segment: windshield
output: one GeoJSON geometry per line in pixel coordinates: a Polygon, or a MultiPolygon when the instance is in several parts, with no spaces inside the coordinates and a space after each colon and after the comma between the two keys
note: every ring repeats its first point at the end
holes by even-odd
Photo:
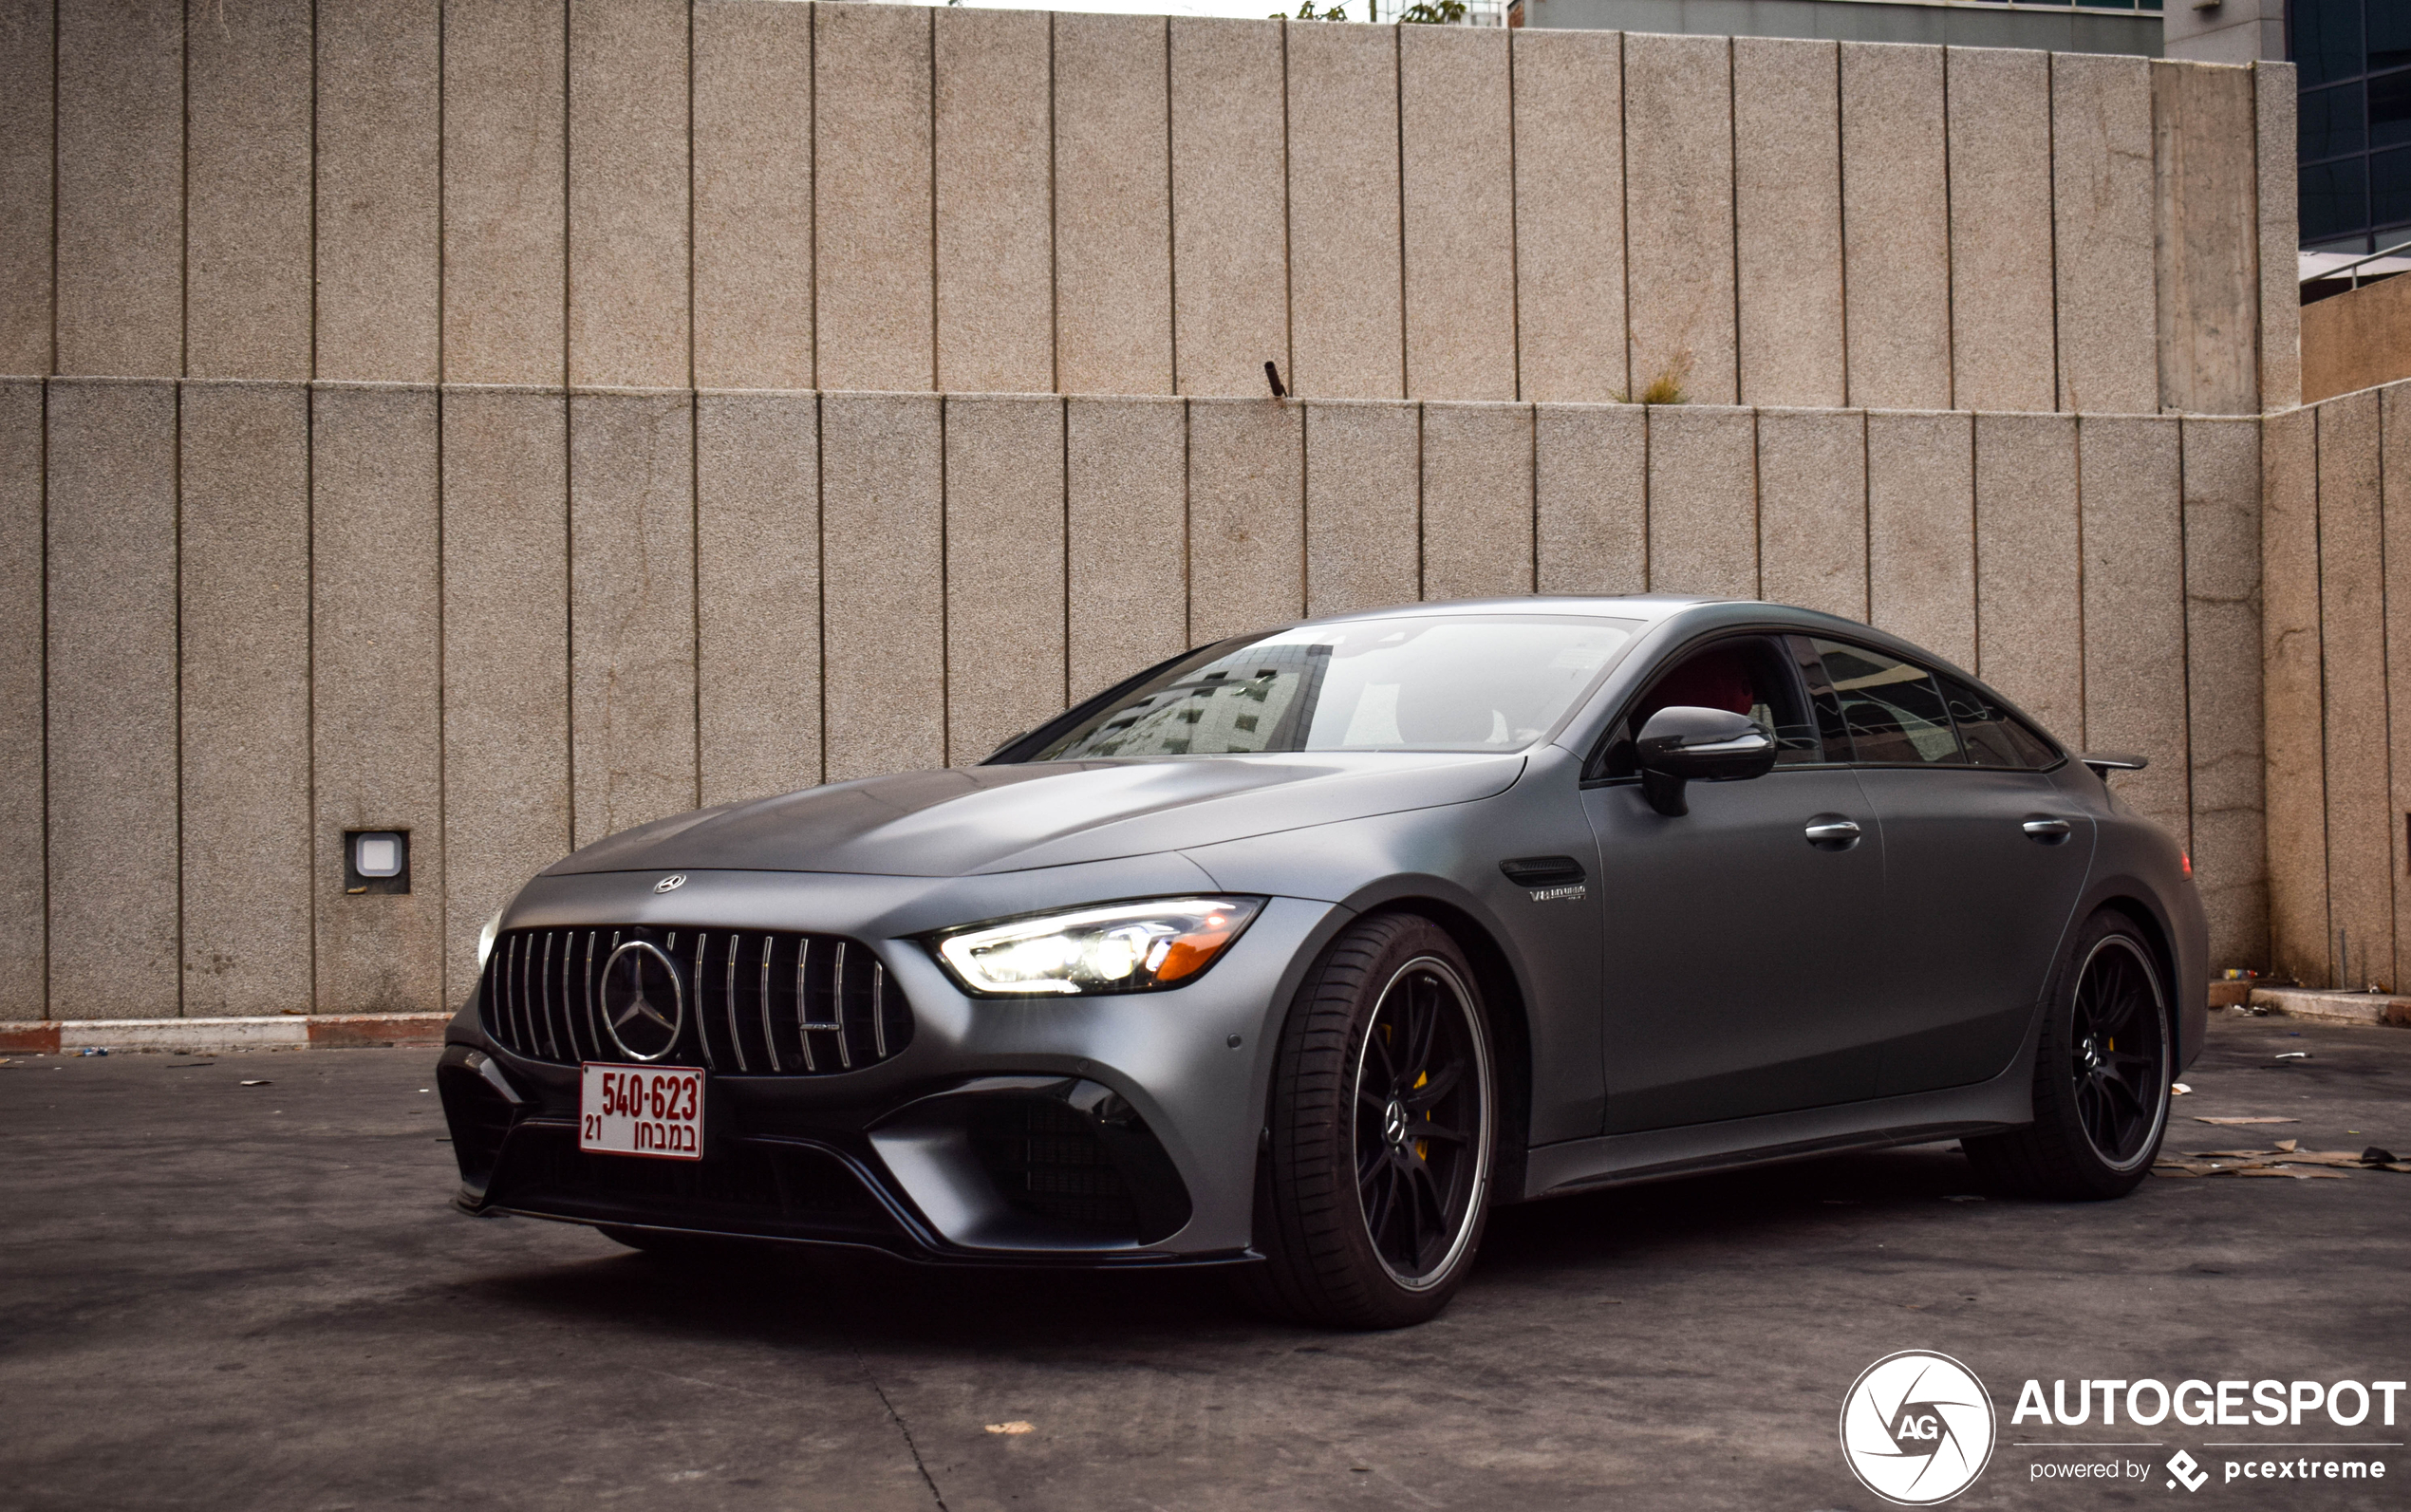
{"type": "Polygon", "coordinates": [[[1237,644],[1211,646],[1081,721],[1028,759],[1040,760],[1354,750],[1501,752],[1519,749],[1541,737],[1600,677],[1639,627],[1639,622],[1571,616],[1450,615],[1389,618],[1298,627],[1237,644]]]}

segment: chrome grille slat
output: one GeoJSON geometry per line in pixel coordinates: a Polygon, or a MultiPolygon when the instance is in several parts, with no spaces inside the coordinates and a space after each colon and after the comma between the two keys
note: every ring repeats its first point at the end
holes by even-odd
{"type": "Polygon", "coordinates": [[[884,963],[874,960],[872,978],[870,1010],[875,1057],[883,1061],[888,1055],[885,1010],[885,974],[884,963]]]}
{"type": "Polygon", "coordinates": [[[545,931],[538,1000],[543,1021],[544,1036],[552,1059],[562,1059],[553,1028],[552,974],[552,960],[556,937],[554,931],[545,931]]]}
{"type": "MultiPolygon", "coordinates": [[[[737,998],[737,976],[741,951],[742,935],[732,933],[728,937],[723,993],[723,1009],[728,1026],[734,1056],[740,1073],[750,1073],[750,1069],[738,1016],[737,998]]],[[[704,958],[699,946],[699,967],[704,958]]]]}
{"type": "Polygon", "coordinates": [[[844,1022],[846,999],[848,943],[840,939],[836,945],[832,995],[832,1015],[835,1028],[841,1069],[850,1070],[853,1064],[844,1022]]]}
{"type": "Polygon", "coordinates": [[[766,933],[762,939],[758,989],[758,1009],[764,1040],[772,1073],[778,1073],[783,1072],[777,1046],[771,1007],[771,987],[773,957],[776,942],[776,936],[766,933]]]}

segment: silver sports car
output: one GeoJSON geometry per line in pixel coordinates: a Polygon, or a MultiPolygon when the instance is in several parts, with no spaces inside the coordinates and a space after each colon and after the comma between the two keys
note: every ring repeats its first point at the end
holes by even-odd
{"type": "Polygon", "coordinates": [[[487,926],[480,983],[451,1027],[438,1075],[461,1172],[460,1207],[589,1223],[632,1245],[677,1255],[734,1238],[871,1247],[927,1263],[1228,1266],[1262,1304],[1301,1320],[1380,1328],[1430,1317],[1467,1278],[1492,1204],[1822,1152],[1955,1139],[1997,1186],[2055,1199],[2121,1196],[2147,1172],[2164,1130],[2172,1076],[2203,1044],[2206,927],[2186,855],[2105,785],[2134,756],[2071,756],[1996,692],[1895,636],[1804,609],[1658,596],[1429,604],[1332,618],[1213,644],[1131,678],[965,769],[889,775],[688,813],[611,836],[545,869],[487,926]]]}

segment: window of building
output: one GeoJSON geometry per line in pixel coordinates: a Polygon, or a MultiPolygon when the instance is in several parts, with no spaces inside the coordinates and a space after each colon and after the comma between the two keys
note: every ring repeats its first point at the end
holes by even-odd
{"type": "Polygon", "coordinates": [[[2403,0],[2294,0],[2289,9],[2290,53],[2300,71],[2300,215],[2303,246],[2311,250],[2367,252],[2411,240],[2411,6],[2403,0]]]}

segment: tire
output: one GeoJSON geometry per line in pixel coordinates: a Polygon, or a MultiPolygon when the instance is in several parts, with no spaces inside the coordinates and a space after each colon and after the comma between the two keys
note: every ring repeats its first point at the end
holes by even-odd
{"type": "Polygon", "coordinates": [[[2168,1122],[2173,1074],[2173,1014],[2166,984],[2150,943],[2130,916],[2103,908],[2080,928],[2047,1005],[2036,1054],[2032,1124],[2008,1133],[1965,1139],[1962,1146],[1979,1173],[2009,1193],[2047,1200],[2094,1201],[2124,1196],[2143,1181],[2155,1161],[2168,1122]]]}
{"type": "Polygon", "coordinates": [[[1291,1320],[1351,1329],[1389,1329],[1425,1322],[1443,1309],[1469,1273],[1486,1221],[1495,1144],[1496,1076],[1479,988],[1463,952],[1444,930],[1416,915],[1374,915],[1347,929],[1319,959],[1295,998],[1279,1047],[1256,1200],[1256,1242],[1267,1260],[1241,1273],[1241,1286],[1255,1305],[1291,1320]]]}

